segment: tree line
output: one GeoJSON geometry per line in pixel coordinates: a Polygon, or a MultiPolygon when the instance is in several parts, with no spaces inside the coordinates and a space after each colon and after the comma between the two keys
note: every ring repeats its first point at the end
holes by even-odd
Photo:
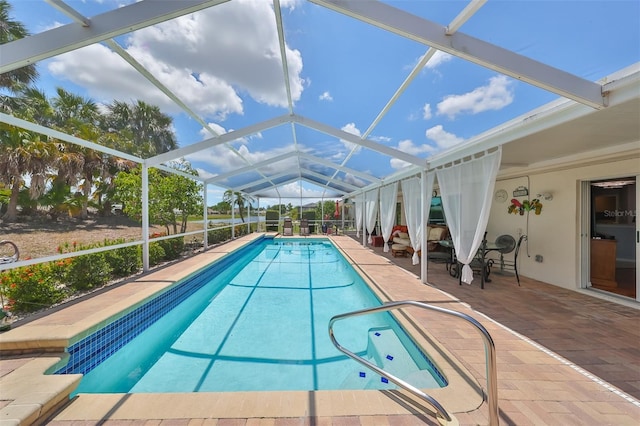
{"type": "MultiPolygon", "coordinates": [[[[134,162],[112,156],[93,149],[69,143],[6,123],[0,123],[0,212],[4,222],[16,222],[19,213],[30,214],[43,209],[53,218],[67,213],[82,219],[88,218],[90,206],[103,215],[109,215],[113,203],[123,203],[124,212],[139,219],[141,187],[132,188],[140,183],[140,166],[134,162]]],[[[128,103],[115,100],[105,106],[59,87],[52,98],[34,86],[39,76],[35,65],[29,65],[0,75],[0,112],[34,123],[110,148],[142,158],[147,158],[178,148],[178,143],[172,127],[173,119],[162,113],[158,107],[139,100],[128,103]]],[[[150,214],[152,222],[166,225],[168,234],[171,224],[175,233],[179,223],[183,233],[187,215],[202,212],[199,185],[193,180],[154,169],[150,174],[150,214]]],[[[0,0],[0,44],[26,37],[28,33],[23,24],[10,18],[10,4],[5,0],[0,0]]],[[[187,173],[197,175],[187,161],[174,162],[173,167],[187,173]]]]}

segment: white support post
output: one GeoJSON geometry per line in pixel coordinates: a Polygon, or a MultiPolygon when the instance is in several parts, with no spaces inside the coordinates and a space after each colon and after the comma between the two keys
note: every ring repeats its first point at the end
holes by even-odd
{"type": "Polygon", "coordinates": [[[247,223],[247,234],[250,234],[251,232],[251,206],[249,201],[248,203],[247,212],[248,216],[247,223]]]}
{"type": "Polygon", "coordinates": [[[231,227],[231,239],[233,240],[235,237],[235,209],[234,207],[236,199],[236,195],[232,190],[231,205],[231,214],[232,212],[231,219],[232,224],[231,227]]]}
{"type": "Polygon", "coordinates": [[[208,246],[208,205],[207,188],[207,184],[208,183],[204,182],[203,189],[203,201],[204,205],[203,212],[203,249],[206,250],[208,246]]]}
{"type": "Polygon", "coordinates": [[[428,275],[427,260],[428,258],[428,243],[427,245],[428,236],[426,231],[427,227],[427,214],[429,206],[425,205],[425,197],[427,182],[425,170],[421,171],[421,196],[420,194],[421,204],[420,215],[421,219],[420,236],[422,249],[420,262],[421,264],[421,271],[420,275],[422,283],[427,284],[428,275]]]}
{"type": "Polygon", "coordinates": [[[148,167],[146,163],[142,163],[142,168],[142,201],[142,234],[143,245],[142,249],[143,265],[143,271],[148,272],[150,267],[149,262],[149,208],[148,204],[149,202],[148,179],[148,167]]]}
{"type": "Polygon", "coordinates": [[[367,205],[364,192],[363,194],[362,192],[363,200],[362,213],[363,217],[362,218],[363,236],[362,245],[366,247],[367,245],[367,237],[366,232],[367,234],[366,225],[366,221],[367,205]]]}
{"type": "Polygon", "coordinates": [[[320,229],[323,230],[324,230],[325,225],[324,224],[324,194],[322,194],[322,198],[320,198],[320,229]]]}
{"type": "Polygon", "coordinates": [[[278,233],[280,229],[280,224],[282,221],[282,203],[280,195],[278,198],[278,209],[279,213],[278,220],[278,233]]]}

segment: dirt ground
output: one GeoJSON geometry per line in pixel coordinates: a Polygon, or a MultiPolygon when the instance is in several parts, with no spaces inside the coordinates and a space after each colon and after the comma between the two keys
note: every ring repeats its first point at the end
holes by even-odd
{"type": "MultiPolygon", "coordinates": [[[[123,238],[127,241],[133,241],[142,239],[142,225],[124,216],[111,216],[109,217],[91,217],[87,220],[69,219],[48,220],[44,218],[33,218],[14,223],[0,223],[0,241],[7,240],[11,241],[17,245],[20,253],[20,259],[36,258],[58,254],[58,247],[66,243],[84,245],[101,242],[107,239],[111,240],[123,238]]],[[[13,255],[13,248],[6,244],[0,246],[0,257],[13,255]]],[[[202,224],[188,224],[187,232],[202,229],[202,224]]],[[[150,233],[159,232],[165,232],[165,227],[150,227],[150,233]]],[[[197,239],[201,241],[202,237],[198,235],[186,239],[197,239]]]]}

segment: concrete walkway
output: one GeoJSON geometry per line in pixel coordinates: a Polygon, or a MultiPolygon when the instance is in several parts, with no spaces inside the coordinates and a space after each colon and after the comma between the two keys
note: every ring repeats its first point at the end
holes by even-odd
{"type": "MultiPolygon", "coordinates": [[[[520,288],[512,278],[495,279],[482,291],[477,284],[459,286],[457,280],[449,276],[442,264],[430,264],[429,285],[421,284],[411,264],[397,265],[409,259],[389,259],[377,248],[366,248],[349,236],[335,236],[331,239],[382,295],[383,300],[416,300],[466,313],[476,319],[491,333],[497,348],[499,415],[501,424],[534,425],[636,425],[640,423],[640,402],[636,399],[640,382],[638,325],[639,311],[524,278],[520,288]]],[[[41,372],[61,358],[55,353],[7,355],[26,345],[33,350],[37,340],[54,352],[69,335],[81,329],[92,329],[114,304],[132,303],[151,285],[170,283],[255,237],[248,236],[189,259],[0,335],[0,350],[4,350],[0,365],[0,424],[28,424],[33,417],[15,417],[19,411],[55,412],[47,424],[58,425],[236,425],[395,425],[438,424],[430,407],[421,405],[400,392],[377,391],[277,392],[181,394],[139,394],[81,395],[62,407],[63,400],[52,402],[47,376],[41,372]],[[55,326],[55,340],[48,337],[55,326]],[[27,380],[30,386],[20,386],[27,380]]],[[[433,341],[440,357],[457,359],[452,364],[465,376],[470,371],[469,386],[486,388],[485,350],[478,334],[467,323],[432,312],[411,308],[402,310],[402,316],[422,329],[417,339],[433,341]]],[[[480,400],[472,409],[453,410],[456,421],[464,425],[489,424],[488,406],[480,400]]],[[[475,391],[465,390],[457,398],[476,404],[475,391]]],[[[55,392],[72,387],[73,383],[56,383],[55,392]]]]}

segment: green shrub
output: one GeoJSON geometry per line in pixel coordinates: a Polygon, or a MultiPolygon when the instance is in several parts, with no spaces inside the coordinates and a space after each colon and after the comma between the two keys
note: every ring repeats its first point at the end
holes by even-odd
{"type": "Polygon", "coordinates": [[[229,240],[231,236],[230,228],[223,229],[213,229],[208,231],[208,244],[216,244],[225,241],[229,240]]]}
{"type": "Polygon", "coordinates": [[[110,280],[112,268],[107,261],[104,251],[85,255],[78,256],[73,259],[66,272],[65,278],[67,284],[71,289],[81,291],[104,285],[110,280]]]}
{"type": "Polygon", "coordinates": [[[57,280],[51,263],[44,263],[25,267],[16,268],[11,270],[5,271],[0,274],[0,287],[7,309],[17,312],[32,312],[50,306],[63,300],[66,295],[64,289],[57,280]]]}
{"type": "MultiPolygon", "coordinates": [[[[111,268],[113,277],[125,277],[137,273],[142,266],[142,253],[141,246],[132,246],[124,247],[105,252],[105,259],[111,268]]],[[[124,240],[119,242],[115,242],[116,245],[124,240]]]]}
{"type": "Polygon", "coordinates": [[[181,254],[184,248],[184,237],[174,237],[176,238],[165,239],[158,241],[164,251],[164,260],[172,260],[178,258],[181,254]]]}
{"type": "Polygon", "coordinates": [[[149,247],[149,262],[150,266],[156,265],[163,261],[165,257],[165,253],[163,247],[157,242],[150,242],[149,247]]]}

